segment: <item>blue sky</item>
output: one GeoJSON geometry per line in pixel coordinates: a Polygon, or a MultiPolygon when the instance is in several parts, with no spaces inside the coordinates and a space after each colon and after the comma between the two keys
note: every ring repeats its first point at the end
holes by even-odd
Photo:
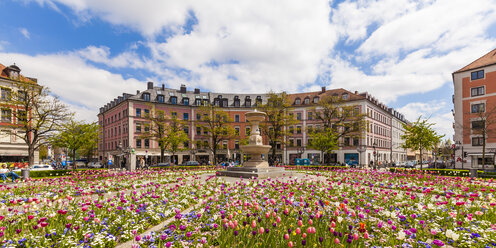
{"type": "Polygon", "coordinates": [[[81,119],[95,120],[98,108],[122,93],[145,89],[147,80],[174,88],[184,83],[190,88],[197,87],[207,91],[230,92],[265,92],[269,90],[296,92],[319,89],[323,86],[362,92],[367,91],[386,104],[397,109],[412,120],[421,115],[430,117],[438,131],[451,137],[452,133],[451,96],[453,92],[451,73],[495,48],[496,26],[496,2],[491,0],[479,0],[469,5],[464,0],[419,0],[345,1],[314,0],[311,4],[304,0],[287,0],[283,6],[276,0],[98,0],[6,0],[0,2],[0,63],[8,65],[14,62],[21,67],[23,74],[38,78],[40,83],[46,85],[75,111],[81,119]]]}

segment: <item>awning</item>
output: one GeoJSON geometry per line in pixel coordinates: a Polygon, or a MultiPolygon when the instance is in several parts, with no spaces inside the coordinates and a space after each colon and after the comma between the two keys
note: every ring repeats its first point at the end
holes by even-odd
{"type": "MultiPolygon", "coordinates": [[[[496,154],[492,152],[487,152],[486,154],[485,152],[485,156],[493,156],[496,154]]],[[[479,153],[475,154],[467,154],[470,156],[482,156],[483,154],[482,153],[479,153]]]]}

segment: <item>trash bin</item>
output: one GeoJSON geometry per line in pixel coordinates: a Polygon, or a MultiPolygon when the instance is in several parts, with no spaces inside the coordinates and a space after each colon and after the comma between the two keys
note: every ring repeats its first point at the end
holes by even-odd
{"type": "Polygon", "coordinates": [[[21,169],[21,177],[25,179],[28,179],[29,177],[29,170],[27,169],[21,169]]]}

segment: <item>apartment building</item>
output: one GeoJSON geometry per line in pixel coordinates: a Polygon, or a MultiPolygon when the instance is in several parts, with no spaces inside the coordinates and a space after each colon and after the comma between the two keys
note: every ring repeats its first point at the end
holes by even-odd
{"type": "Polygon", "coordinates": [[[496,111],[496,48],[488,53],[462,68],[452,73],[454,89],[453,101],[454,107],[453,113],[454,117],[454,121],[453,126],[455,133],[453,138],[457,147],[455,154],[456,168],[482,168],[484,164],[482,160],[482,148],[485,141],[486,146],[485,153],[485,165],[494,165],[494,158],[496,151],[496,111]]]}
{"type": "MultiPolygon", "coordinates": [[[[101,108],[98,117],[101,130],[100,142],[98,147],[100,160],[105,160],[111,155],[118,155],[120,151],[119,144],[134,150],[133,156],[146,157],[151,165],[159,160],[160,154],[158,143],[153,140],[139,138],[143,132],[144,114],[157,109],[163,110],[167,115],[175,115],[187,123],[184,130],[189,136],[191,142],[187,143],[188,150],[180,152],[171,158],[171,154],[166,154],[170,160],[179,163],[190,160],[196,160],[202,162],[213,161],[213,157],[206,144],[210,142],[207,133],[195,124],[200,118],[198,111],[198,107],[208,103],[219,107],[228,113],[233,122],[229,124],[236,130],[237,135],[232,139],[222,141],[218,154],[218,160],[230,159],[242,161],[244,156],[239,148],[242,140],[249,136],[250,130],[250,124],[245,121],[245,113],[254,110],[257,103],[266,103],[268,95],[264,93],[256,94],[222,93],[202,92],[198,88],[190,91],[183,85],[178,89],[165,88],[164,85],[158,87],[149,81],[146,91],[138,91],[134,94],[123,94],[101,108]]],[[[286,145],[278,144],[276,156],[281,163],[289,164],[294,163],[295,158],[307,158],[313,161],[321,161],[321,152],[307,148],[309,136],[308,130],[320,126],[319,121],[315,117],[314,111],[318,111],[318,103],[321,98],[330,95],[343,99],[343,104],[356,106],[360,113],[367,113],[366,120],[369,126],[361,138],[354,139],[343,137],[342,143],[343,147],[329,155],[328,161],[345,163],[353,160],[363,164],[373,161],[380,163],[405,161],[406,157],[406,152],[393,146],[400,146],[401,141],[398,137],[394,138],[393,133],[399,133],[399,124],[407,122],[401,114],[383,104],[367,93],[350,92],[344,89],[326,90],[324,86],[321,91],[293,94],[289,94],[292,104],[291,113],[298,122],[294,126],[288,127],[291,134],[286,139],[286,145]],[[365,149],[361,153],[356,149],[361,146],[365,149]],[[392,127],[393,123],[398,123],[397,129],[392,127]]]]}
{"type": "MultiPolygon", "coordinates": [[[[16,128],[17,120],[15,117],[15,111],[24,111],[23,109],[19,109],[18,106],[11,106],[8,102],[13,92],[17,90],[15,82],[22,81],[37,84],[37,79],[26,77],[21,74],[20,75],[21,69],[16,65],[5,66],[0,63],[0,142],[0,162],[28,162],[28,148],[25,142],[14,134],[22,131],[16,128]]],[[[35,151],[35,163],[39,163],[39,155],[38,151],[35,151]]]]}

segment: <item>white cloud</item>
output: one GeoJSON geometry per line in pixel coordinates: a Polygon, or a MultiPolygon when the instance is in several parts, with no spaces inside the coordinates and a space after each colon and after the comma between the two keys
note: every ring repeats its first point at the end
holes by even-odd
{"type": "Polygon", "coordinates": [[[75,54],[57,54],[30,56],[22,54],[10,53],[0,53],[0,61],[5,64],[12,64],[15,62],[21,69],[23,75],[30,77],[38,78],[38,83],[47,87],[65,103],[69,105],[77,114],[78,119],[95,120],[98,113],[98,109],[110,101],[124,92],[133,93],[138,89],[143,88],[144,84],[134,79],[125,79],[120,75],[111,73],[107,71],[88,65],[85,61],[75,54]]]}
{"type": "Polygon", "coordinates": [[[30,32],[25,28],[19,28],[19,32],[27,39],[30,39],[30,32]]]}
{"type": "Polygon", "coordinates": [[[416,121],[420,116],[424,119],[428,119],[428,123],[434,123],[433,129],[440,134],[445,135],[444,139],[452,139],[454,132],[452,126],[453,120],[454,122],[453,116],[450,110],[451,104],[445,101],[435,100],[437,101],[421,102],[416,102],[410,103],[398,109],[399,112],[403,113],[408,120],[412,122],[416,121]]]}
{"type": "Polygon", "coordinates": [[[10,43],[9,42],[0,40],[0,51],[4,51],[6,46],[10,43]]]}

